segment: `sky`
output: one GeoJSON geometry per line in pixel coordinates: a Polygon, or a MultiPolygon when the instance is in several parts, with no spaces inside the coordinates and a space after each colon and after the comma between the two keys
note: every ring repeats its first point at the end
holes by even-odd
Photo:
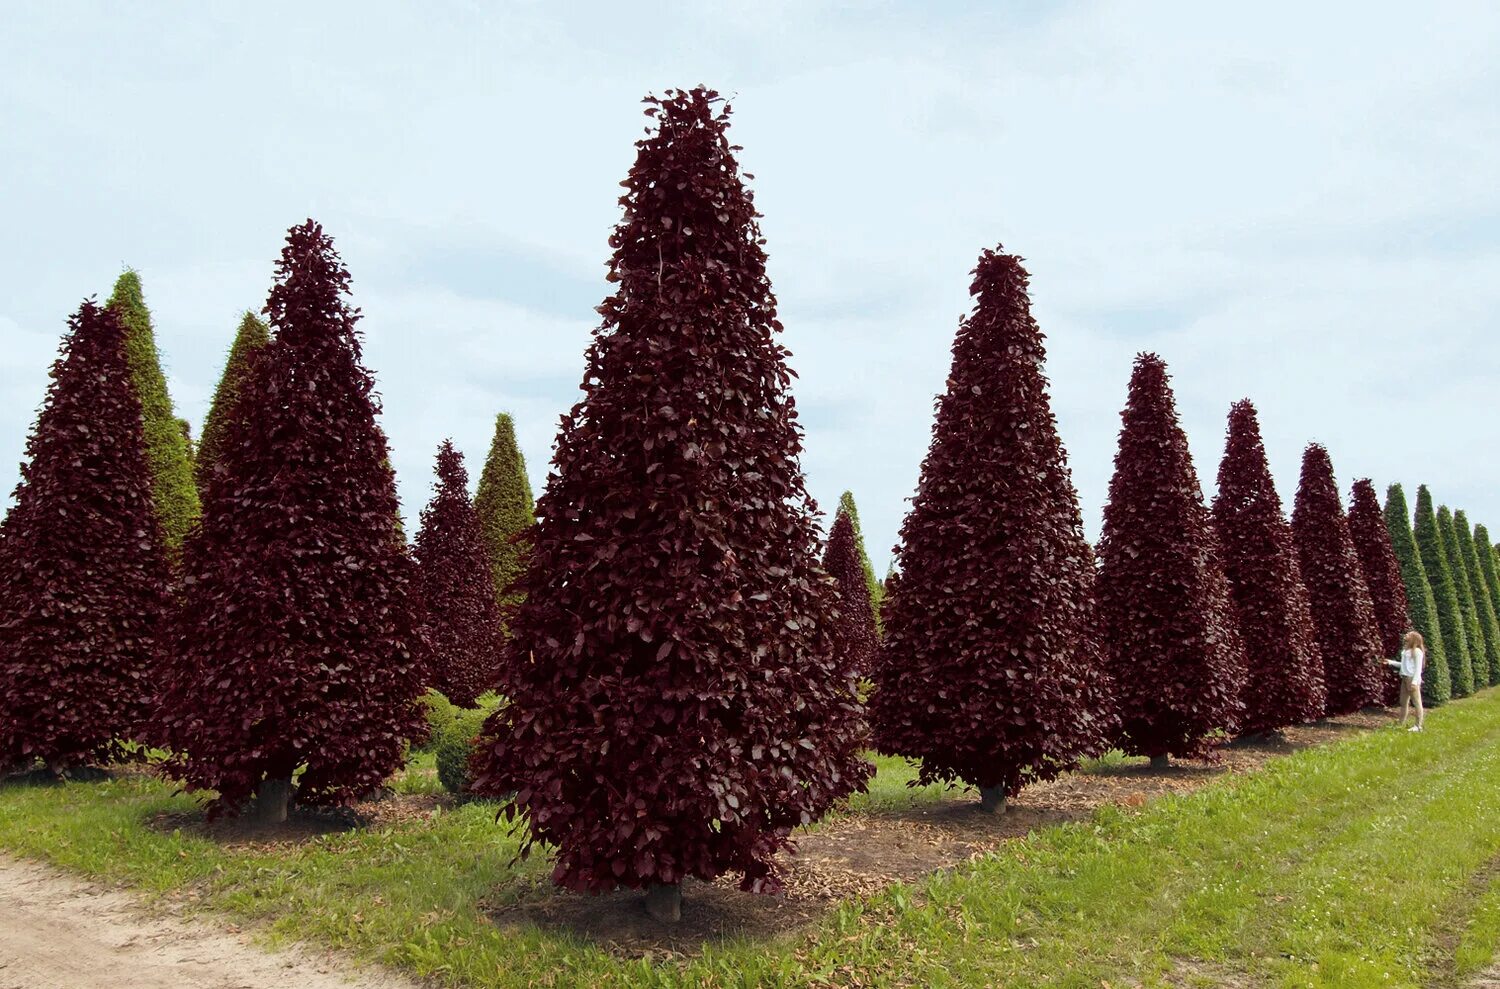
{"type": "Polygon", "coordinates": [[[703,82],[732,98],[734,137],[760,209],[807,441],[802,467],[823,510],[853,490],[874,564],[883,573],[918,477],[976,256],[998,244],[1028,259],[1035,314],[1047,336],[1052,397],[1090,536],[1098,534],[1133,355],[1152,350],[1167,360],[1200,478],[1211,498],[1230,403],[1256,401],[1274,474],[1289,510],[1305,443],[1326,444],[1345,494],[1355,477],[1431,485],[1437,500],[1500,526],[1500,98],[1500,6],[1487,2],[1389,3],[1013,2],[364,3],[12,4],[0,16],[0,488],[10,490],[69,313],[131,266],[140,272],[178,412],[199,426],[242,311],[263,306],[285,230],[310,216],[324,223],[348,264],[409,520],[429,498],[436,446],[451,436],[477,477],[497,411],[511,411],[535,488],[543,487],[559,418],[576,399],[624,179],[643,129],[642,96],[703,82]]]}

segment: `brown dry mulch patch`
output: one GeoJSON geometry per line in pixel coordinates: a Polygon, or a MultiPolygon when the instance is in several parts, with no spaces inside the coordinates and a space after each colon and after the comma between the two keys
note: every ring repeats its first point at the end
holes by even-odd
{"type": "Polygon", "coordinates": [[[785,857],[784,893],[758,896],[741,892],[733,876],[710,883],[690,880],[683,884],[683,920],[670,928],[647,917],[639,890],[588,896],[555,888],[546,876],[536,877],[488,910],[496,925],[515,927],[531,925],[580,937],[622,957],[666,959],[700,954],[706,945],[737,937],[763,939],[793,935],[848,898],[873,895],[898,882],[913,883],[937,871],[957,867],[1042,827],[1084,819],[1105,804],[1135,809],[1162,795],[1190,793],[1226,775],[1253,772],[1273,758],[1393,723],[1394,712],[1371,708],[1356,714],[1289,728],[1272,738],[1237,741],[1218,750],[1215,762],[1175,762],[1165,769],[1153,769],[1141,758],[1070,774],[1025,788],[1000,816],[981,813],[973,792],[954,791],[947,799],[894,809],[842,814],[796,837],[797,854],[785,857]]]}
{"type": "Polygon", "coordinates": [[[147,821],[147,826],[160,832],[178,831],[209,839],[223,846],[245,850],[272,850],[279,847],[303,845],[326,835],[361,829],[379,829],[420,824],[453,805],[453,799],[446,795],[383,794],[341,809],[292,808],[284,825],[264,826],[244,817],[223,817],[209,822],[203,810],[157,814],[147,821]]]}

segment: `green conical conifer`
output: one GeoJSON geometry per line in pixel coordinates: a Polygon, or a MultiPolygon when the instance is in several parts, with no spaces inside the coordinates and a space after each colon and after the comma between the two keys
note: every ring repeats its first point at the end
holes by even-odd
{"type": "Polygon", "coordinates": [[[195,470],[196,481],[200,493],[206,493],[209,478],[219,457],[227,420],[240,394],[252,357],[271,339],[267,325],[248,309],[243,315],[202,427],[198,448],[195,470]]]}
{"type": "Polygon", "coordinates": [[[1451,697],[1466,697],[1473,691],[1473,684],[1468,637],[1448,556],[1444,547],[1430,492],[1423,484],[1418,490],[1414,524],[1414,536],[1434,595],[1444,654],[1450,673],[1451,697]]]}
{"type": "MultiPolygon", "coordinates": [[[[1497,619],[1497,625],[1500,625],[1500,564],[1497,555],[1491,543],[1486,526],[1479,524],[1474,527],[1473,535],[1477,562],[1486,592],[1497,619]]],[[[1492,671],[1492,684],[1500,684],[1500,671],[1492,671]]]]}
{"type": "Polygon", "coordinates": [[[870,600],[875,613],[877,631],[880,627],[879,613],[883,596],[883,585],[876,575],[866,549],[859,514],[851,491],[844,491],[840,498],[838,511],[848,515],[852,524],[859,558],[869,591],[870,600]]]}
{"type": "Polygon", "coordinates": [[[513,420],[507,412],[497,416],[493,441],[478,485],[475,502],[492,565],[497,597],[503,606],[516,604],[519,600],[505,592],[522,573],[521,546],[512,538],[535,523],[534,501],[524,459],[516,441],[513,420]]]}
{"type": "Polygon", "coordinates": [[[1451,696],[1450,672],[1446,657],[1436,601],[1412,528],[1412,517],[1401,483],[1388,486],[1384,514],[1407,594],[1409,614],[1414,628],[1422,634],[1425,644],[1426,660],[1422,686],[1423,700],[1427,705],[1444,704],[1451,696]]]}
{"type": "Polygon", "coordinates": [[[1457,598],[1467,647],[1469,678],[1465,694],[1459,694],[1459,684],[1455,683],[1455,696],[1463,696],[1487,684],[1488,662],[1482,631],[1474,609],[1473,598],[1458,543],[1452,513],[1447,505],[1439,505],[1436,515],[1438,532],[1448,565],[1455,594],[1457,598]]]}
{"type": "Polygon", "coordinates": [[[1500,627],[1480,563],[1474,540],[1465,512],[1459,509],[1453,515],[1453,526],[1468,588],[1472,601],[1472,609],[1482,637],[1484,648],[1482,663],[1478,649],[1473,650],[1472,666],[1476,690],[1500,682],[1500,627]]]}
{"type": "Polygon", "coordinates": [[[166,544],[174,555],[199,513],[199,501],[188,444],[179,420],[174,413],[154,336],[150,314],[145,304],[139,277],[135,271],[127,269],[118,279],[108,303],[125,328],[127,357],[132,380],[140,400],[148,462],[153,477],[153,499],[166,544]]]}

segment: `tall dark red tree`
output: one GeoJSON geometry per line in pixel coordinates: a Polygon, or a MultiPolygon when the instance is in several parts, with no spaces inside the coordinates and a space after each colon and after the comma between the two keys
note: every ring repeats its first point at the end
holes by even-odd
{"type": "Polygon", "coordinates": [[[1016,256],[985,250],[973,272],[974,309],[959,325],[946,393],[939,399],[932,440],[897,552],[900,580],[888,579],[884,603],[885,637],[877,663],[871,720],[880,750],[920,760],[920,782],[967,783],[980,789],[982,808],[995,810],[1024,783],[1048,779],[1107,749],[1117,724],[1096,630],[1093,555],[1084,537],[1077,499],[1047,394],[1043,335],[1030,312],[1027,274],[1016,256]]]}
{"type": "Polygon", "coordinates": [[[473,707],[479,694],[495,686],[504,634],[494,587],[490,558],[479,518],[468,492],[468,476],[461,456],[446,439],[438,451],[436,469],[439,484],[431,502],[423,511],[414,549],[425,608],[427,637],[432,650],[431,685],[461,707],[473,707]]]}
{"type": "Polygon", "coordinates": [[[516,793],[509,810],[526,821],[530,840],[556,846],[554,881],[579,891],[647,887],[652,915],[669,919],[680,912],[680,880],[739,873],[747,890],[776,890],[775,857],[795,827],[816,819],[866,781],[872,767],[860,754],[865,738],[853,673],[836,647],[832,597],[817,556],[819,540],[799,461],[802,444],[756,210],[726,135],[729,111],[716,93],[699,88],[645,101],[658,126],[642,141],[626,183],[609,276],[618,290],[598,308],[604,319],[587,354],[582,399],[564,419],[536,526],[523,537],[531,550],[502,671],[502,691],[511,701],[490,719],[474,764],[476,793],[516,793]]]}
{"type": "Polygon", "coordinates": [[[1381,700],[1383,667],[1379,637],[1372,601],[1339,497],[1331,461],[1325,448],[1315,443],[1306,447],[1292,518],[1292,527],[1304,584],[1308,590],[1314,625],[1323,662],[1327,697],[1325,711],[1330,716],[1350,713],[1381,700]]]}
{"type": "Polygon", "coordinates": [[[870,674],[878,641],[868,582],[852,518],[842,508],[837,514],[828,540],[823,563],[824,568],[837,584],[839,616],[836,623],[836,639],[852,669],[862,677],[870,674]]]}
{"type": "Polygon", "coordinates": [[[28,443],[13,506],[0,531],[0,768],[40,760],[55,772],[118,754],[118,741],[132,736],[145,712],[155,682],[159,626],[167,605],[168,567],[163,537],[152,502],[153,477],[146,458],[141,409],[126,359],[124,328],[116,314],[88,300],[71,319],[45,400],[28,443]]]}
{"type": "Polygon", "coordinates": [[[1241,696],[1244,707],[1240,729],[1242,734],[1262,734],[1321,717],[1326,703],[1322,663],[1317,648],[1306,591],[1302,583],[1291,532],[1268,465],[1255,407],[1246,399],[1231,406],[1225,453],[1218,472],[1218,490],[1211,511],[1247,662],[1247,681],[1241,696]]]}
{"type": "Polygon", "coordinates": [[[265,311],[276,336],[255,358],[234,408],[226,419],[220,455],[207,487],[202,522],[186,543],[184,589],[170,642],[171,678],[159,714],[165,742],[176,756],[168,768],[191,789],[218,791],[210,812],[242,810],[253,794],[256,815],[268,823],[284,820],[290,781],[298,770],[297,802],[340,805],[376,788],[402,762],[404,742],[423,730],[418,697],[425,684],[425,656],[413,569],[398,527],[396,491],[371,374],[362,364],[357,311],[348,304],[349,276],[322,227],[310,220],[289,232],[265,311]]]}
{"type": "Polygon", "coordinates": [[[1106,647],[1111,659],[1122,722],[1121,747],[1129,753],[1149,756],[1159,765],[1170,755],[1195,758],[1206,754],[1216,733],[1238,731],[1245,660],[1230,604],[1214,535],[1185,436],[1179,424],[1165,363],[1155,354],[1141,354],[1135,361],[1100,538],[1098,600],[1106,647]]]}
{"type": "MultiPolygon", "coordinates": [[[[1382,659],[1395,659],[1400,654],[1403,635],[1413,627],[1400,566],[1376,491],[1370,479],[1357,479],[1353,486],[1348,518],[1349,531],[1370,595],[1382,659]]],[[[1399,679],[1393,667],[1384,667],[1379,678],[1382,688],[1381,700],[1388,705],[1397,703],[1399,693],[1399,679]]]]}

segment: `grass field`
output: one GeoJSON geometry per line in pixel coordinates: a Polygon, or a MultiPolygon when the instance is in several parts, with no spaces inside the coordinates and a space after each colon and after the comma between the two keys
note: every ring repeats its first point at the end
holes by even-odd
{"type": "MultiPolygon", "coordinates": [[[[1381,730],[1275,760],[1259,773],[1222,779],[1193,794],[1161,798],[1138,810],[1102,809],[1089,820],[1040,830],[971,865],[840,905],[808,930],[775,940],[710,942],[696,958],[623,959],[584,939],[549,929],[495,925],[489,914],[548,871],[545,861],[513,862],[516,845],[484,804],[457,807],[428,822],[327,835],[292,848],[227,847],[202,837],[147,826],[157,814],[189,812],[195,805],[163,784],[135,776],[99,784],[0,788],[0,848],[264,925],[268,937],[309,939],[457,986],[1109,986],[1154,985],[1385,986],[1458,985],[1465,974],[1489,964],[1500,941],[1500,884],[1489,885],[1500,847],[1500,690],[1433,711],[1423,735],[1381,730]]],[[[904,763],[883,760],[876,787],[848,813],[874,814],[911,799],[904,763]]]]}

